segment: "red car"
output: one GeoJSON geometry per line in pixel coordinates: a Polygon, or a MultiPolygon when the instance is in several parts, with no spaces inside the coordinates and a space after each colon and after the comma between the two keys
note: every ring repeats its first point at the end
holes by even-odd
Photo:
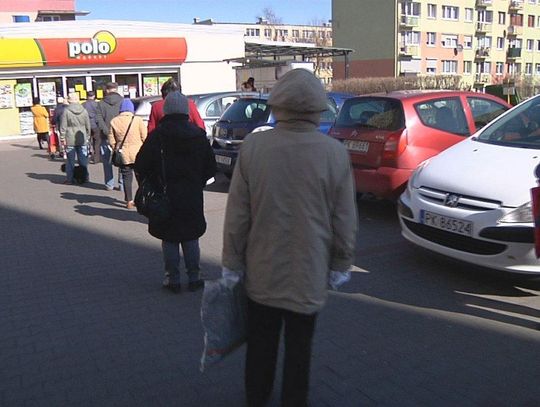
{"type": "Polygon", "coordinates": [[[397,91],[385,94],[358,96],[346,100],[343,105],[329,134],[345,144],[350,153],[358,193],[371,194],[377,197],[395,200],[403,191],[412,172],[422,162],[471,135],[512,106],[497,97],[481,93],[462,91],[397,91]]]}

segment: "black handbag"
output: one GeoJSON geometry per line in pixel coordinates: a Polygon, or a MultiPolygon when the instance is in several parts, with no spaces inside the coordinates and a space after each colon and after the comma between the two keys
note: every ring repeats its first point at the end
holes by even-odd
{"type": "Polygon", "coordinates": [[[156,222],[164,222],[169,220],[172,216],[172,209],[170,201],[167,195],[167,186],[165,172],[163,145],[161,142],[160,152],[161,158],[161,172],[160,176],[148,176],[141,181],[134,198],[134,202],[138,213],[146,217],[150,220],[156,222]]]}
{"type": "Polygon", "coordinates": [[[124,165],[124,163],[122,155],[122,148],[129,131],[134,118],[134,116],[132,116],[132,117],[125,134],[119,147],[114,149],[112,153],[111,160],[112,165],[119,167],[123,165],[124,165]]]}

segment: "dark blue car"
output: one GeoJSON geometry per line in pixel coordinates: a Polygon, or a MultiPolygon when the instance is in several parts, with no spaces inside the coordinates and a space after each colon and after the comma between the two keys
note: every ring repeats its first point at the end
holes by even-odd
{"type": "MultiPolygon", "coordinates": [[[[216,158],[219,171],[230,177],[233,171],[238,151],[243,140],[246,135],[251,132],[265,130],[275,126],[275,120],[272,114],[270,107],[267,103],[268,95],[261,95],[256,97],[242,98],[238,99],[226,110],[218,121],[214,124],[212,135],[213,140],[212,145],[216,158]]],[[[319,130],[326,134],[330,129],[344,100],[355,95],[333,92],[327,93],[328,105],[328,110],[321,113],[321,119],[319,130]]]]}

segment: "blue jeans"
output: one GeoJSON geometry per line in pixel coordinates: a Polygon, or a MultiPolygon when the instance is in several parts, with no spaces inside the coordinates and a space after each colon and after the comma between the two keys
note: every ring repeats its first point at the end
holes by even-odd
{"type": "Polygon", "coordinates": [[[182,245],[182,252],[184,257],[184,261],[188,276],[189,282],[193,282],[199,280],[199,274],[200,270],[199,266],[200,260],[200,251],[198,239],[197,240],[187,241],[179,243],[175,242],[170,242],[162,240],[162,248],[165,270],[165,279],[164,284],[180,284],[180,255],[179,246],[182,245]]]}
{"type": "Polygon", "coordinates": [[[75,163],[75,158],[77,158],[78,163],[80,166],[87,167],[88,165],[88,148],[85,144],[84,146],[67,146],[66,149],[67,160],[66,165],[66,176],[68,182],[73,182],[73,174],[75,163]]]}
{"type": "Polygon", "coordinates": [[[104,180],[105,186],[109,189],[114,189],[114,181],[113,166],[111,162],[111,151],[109,145],[106,141],[102,140],[100,146],[100,152],[104,173],[104,180]]]}

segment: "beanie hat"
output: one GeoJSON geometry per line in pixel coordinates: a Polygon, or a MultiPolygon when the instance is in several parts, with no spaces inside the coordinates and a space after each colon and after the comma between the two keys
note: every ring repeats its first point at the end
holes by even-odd
{"type": "Polygon", "coordinates": [[[280,109],[302,113],[318,113],[327,110],[327,100],[325,91],[319,79],[317,79],[313,73],[305,69],[299,68],[288,72],[279,79],[274,87],[271,91],[268,101],[269,105],[280,109]]]}
{"type": "Polygon", "coordinates": [[[129,112],[134,113],[135,109],[134,110],[134,106],[131,100],[126,98],[122,101],[119,112],[129,112]]]}
{"type": "Polygon", "coordinates": [[[174,114],[182,114],[189,115],[189,109],[188,100],[186,96],[182,94],[178,91],[173,91],[168,94],[165,99],[163,110],[165,115],[174,114]]]}

